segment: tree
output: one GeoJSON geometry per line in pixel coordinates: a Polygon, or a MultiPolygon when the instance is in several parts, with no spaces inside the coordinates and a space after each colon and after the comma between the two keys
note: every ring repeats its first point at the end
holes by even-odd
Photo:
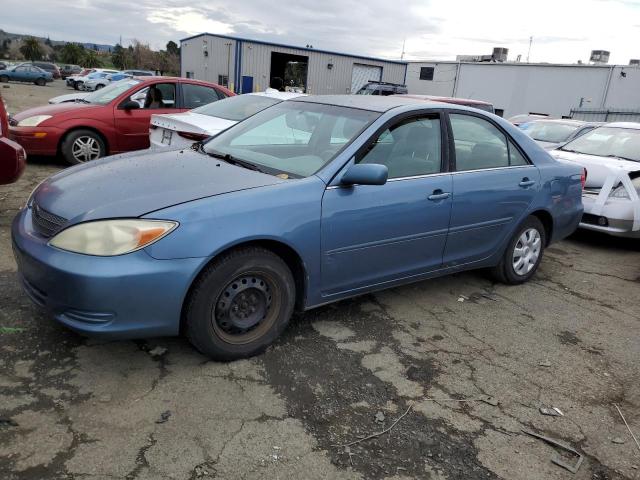
{"type": "Polygon", "coordinates": [[[180,54],[180,46],[179,48],[175,41],[169,41],[166,46],[166,52],[170,55],[174,55],[179,56],[180,54]]]}
{"type": "Polygon", "coordinates": [[[129,58],[128,51],[121,46],[120,44],[116,44],[113,49],[112,56],[112,62],[115,67],[121,70],[127,69],[129,64],[129,58]]]}
{"type": "Polygon", "coordinates": [[[53,45],[49,37],[47,37],[47,38],[44,43],[46,43],[44,44],[50,47],[53,47],[53,45]]]}
{"type": "Polygon", "coordinates": [[[20,51],[25,58],[31,61],[41,60],[44,53],[44,50],[38,39],[34,37],[26,37],[20,47],[20,51]]]}
{"type": "Polygon", "coordinates": [[[97,53],[93,50],[87,50],[84,56],[83,63],[86,68],[96,68],[102,66],[102,62],[97,53]]]}
{"type": "Polygon", "coordinates": [[[59,56],[60,60],[64,63],[71,64],[76,64],[78,65],[83,63],[85,55],[85,51],[84,46],[76,43],[66,43],[59,52],[59,56]]]}

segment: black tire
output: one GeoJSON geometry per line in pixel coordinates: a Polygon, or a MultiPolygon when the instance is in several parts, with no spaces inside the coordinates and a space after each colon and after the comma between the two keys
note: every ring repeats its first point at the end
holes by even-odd
{"type": "Polygon", "coordinates": [[[73,85],[73,87],[75,90],[79,90],[80,85],[84,83],[85,82],[79,82],[75,81],[73,85]]]}
{"type": "Polygon", "coordinates": [[[43,78],[38,78],[35,82],[36,85],[41,86],[45,86],[46,84],[46,80],[43,78]]]}
{"type": "Polygon", "coordinates": [[[7,75],[0,75],[0,83],[6,83],[10,80],[9,79],[7,75]]]}
{"type": "Polygon", "coordinates": [[[104,87],[105,86],[101,84],[97,84],[95,88],[95,90],[98,90],[104,87]]]}
{"type": "Polygon", "coordinates": [[[540,220],[534,216],[529,216],[520,226],[516,231],[509,242],[501,260],[499,264],[491,270],[493,275],[498,281],[507,284],[514,285],[521,284],[529,280],[536,272],[541,262],[546,244],[546,232],[544,227],[540,220]],[[535,242],[536,236],[539,243],[537,255],[536,254],[535,242]],[[516,254],[516,246],[521,251],[521,255],[516,254]],[[516,265],[521,265],[517,270],[516,265]],[[530,236],[524,234],[530,232],[530,236]]]}
{"type": "Polygon", "coordinates": [[[184,323],[186,336],[195,348],[205,355],[219,361],[229,361],[254,356],[265,350],[286,328],[294,310],[295,298],[295,283],[292,273],[284,261],[271,251],[256,247],[248,247],[229,252],[207,267],[194,283],[185,304],[184,323]]]}
{"type": "Polygon", "coordinates": [[[72,165],[84,163],[105,156],[107,152],[105,143],[102,137],[92,130],[81,129],[75,130],[66,135],[61,145],[61,152],[66,162],[72,165]],[[83,149],[82,144],[87,145],[87,149],[83,149]],[[93,155],[94,150],[98,153],[93,155]],[[82,152],[78,153],[79,149],[82,152]]]}

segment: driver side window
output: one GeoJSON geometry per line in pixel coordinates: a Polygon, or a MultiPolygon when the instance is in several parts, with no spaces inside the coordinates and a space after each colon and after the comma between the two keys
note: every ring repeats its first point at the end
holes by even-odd
{"type": "Polygon", "coordinates": [[[390,179],[439,173],[441,169],[441,144],[440,121],[438,116],[425,116],[404,120],[392,126],[377,137],[357,163],[370,163],[387,165],[390,179]]]}
{"type": "Polygon", "coordinates": [[[158,83],[142,89],[131,95],[130,100],[137,102],[139,104],[141,109],[165,109],[176,108],[175,95],[175,83],[158,83]]]}

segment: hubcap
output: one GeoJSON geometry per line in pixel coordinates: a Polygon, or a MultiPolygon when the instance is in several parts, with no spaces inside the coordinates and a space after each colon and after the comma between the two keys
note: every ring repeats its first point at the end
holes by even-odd
{"type": "Polygon", "coordinates": [[[80,162],[84,162],[94,160],[100,157],[101,153],[100,146],[96,139],[88,136],[81,136],[75,140],[72,146],[72,154],[75,159],[80,162]]]}
{"type": "Polygon", "coordinates": [[[513,268],[517,275],[523,276],[529,273],[536,265],[541,252],[541,237],[539,232],[535,228],[531,228],[524,231],[519,238],[515,246],[512,258],[513,268]]]}
{"type": "Polygon", "coordinates": [[[253,333],[260,335],[257,331],[265,324],[273,309],[272,302],[273,294],[269,280],[261,275],[251,275],[241,276],[229,283],[224,289],[217,300],[214,311],[213,325],[223,339],[231,343],[246,343],[250,337],[254,337],[253,333]]]}

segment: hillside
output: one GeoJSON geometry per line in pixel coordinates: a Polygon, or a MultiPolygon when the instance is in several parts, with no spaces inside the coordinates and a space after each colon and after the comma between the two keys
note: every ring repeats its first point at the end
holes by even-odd
{"type": "MultiPolygon", "coordinates": [[[[110,52],[114,47],[114,45],[89,43],[73,42],[76,43],[81,43],[85,48],[97,50],[97,51],[110,52]]],[[[20,34],[7,32],[1,29],[0,30],[0,44],[6,39],[17,40],[32,36],[33,35],[20,34]]],[[[52,45],[63,45],[70,42],[67,41],[50,39],[52,45]]],[[[34,36],[36,38],[44,42],[46,39],[46,37],[34,36]]]]}

